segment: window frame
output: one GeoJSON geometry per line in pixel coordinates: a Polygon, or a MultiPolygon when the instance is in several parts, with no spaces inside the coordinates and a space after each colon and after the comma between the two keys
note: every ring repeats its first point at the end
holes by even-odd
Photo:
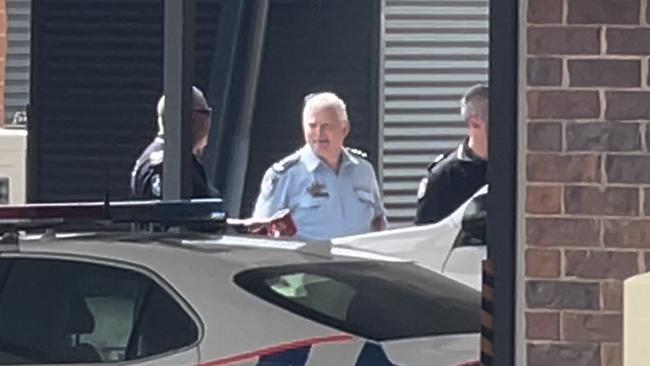
{"type": "MultiPolygon", "coordinates": [[[[96,265],[136,272],[145,276],[156,284],[175,301],[194,323],[197,329],[197,337],[195,341],[189,345],[184,347],[168,351],[155,355],[129,360],[125,360],[114,362],[101,362],[91,363],[94,365],[109,364],[138,363],[155,361],[186,352],[199,347],[204,338],[205,332],[205,328],[204,323],[198,313],[182,295],[167,281],[152,270],[144,266],[121,260],[109,259],[85,255],[77,254],[33,253],[15,252],[0,252],[0,260],[7,259],[28,259],[51,260],[96,265]]],[[[72,365],[89,364],[85,362],[83,363],[69,363],[65,365],[72,365]]],[[[37,362],[30,365],[42,365],[37,362]]]]}

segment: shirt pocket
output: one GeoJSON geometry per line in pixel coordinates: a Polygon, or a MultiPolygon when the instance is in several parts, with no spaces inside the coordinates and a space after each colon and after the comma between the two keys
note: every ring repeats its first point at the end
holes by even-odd
{"type": "Polygon", "coordinates": [[[316,209],[322,206],[323,204],[323,199],[310,196],[304,196],[297,200],[295,207],[299,209],[316,209]]]}
{"type": "Polygon", "coordinates": [[[364,203],[374,206],[375,200],[374,196],[371,192],[359,189],[355,189],[355,194],[358,198],[358,199],[364,203]]]}

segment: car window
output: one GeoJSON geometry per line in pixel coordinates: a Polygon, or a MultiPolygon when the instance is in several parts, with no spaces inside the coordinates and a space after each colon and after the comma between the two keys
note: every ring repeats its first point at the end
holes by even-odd
{"type": "Polygon", "coordinates": [[[38,364],[115,362],[146,357],[189,346],[198,339],[198,330],[192,319],[178,303],[154,281],[138,272],[101,265],[61,260],[4,258],[0,260],[0,364],[38,364]]]}
{"type": "Polygon", "coordinates": [[[446,334],[472,333],[479,331],[479,295],[477,291],[443,276],[410,263],[382,262],[369,262],[321,263],[268,267],[245,271],[235,276],[235,282],[245,290],[263,299],[297,314],[335,328],[376,340],[385,340],[446,334]]]}

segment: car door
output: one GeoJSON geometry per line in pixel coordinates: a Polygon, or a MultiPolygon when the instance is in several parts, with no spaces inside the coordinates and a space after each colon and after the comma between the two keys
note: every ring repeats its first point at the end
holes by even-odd
{"type": "Polygon", "coordinates": [[[265,366],[366,366],[427,365],[452,366],[478,358],[480,320],[479,294],[476,290],[434,272],[406,262],[360,261],[345,261],[276,266],[252,269],[237,274],[234,279],[236,284],[253,295],[302,317],[307,321],[314,321],[342,332],[333,342],[294,342],[301,347],[279,347],[273,353],[265,355],[250,365],[265,366]]]}
{"type": "Polygon", "coordinates": [[[37,365],[114,363],[127,361],[133,365],[192,365],[198,363],[197,345],[200,338],[200,327],[194,316],[164,284],[150,273],[120,264],[94,261],[70,256],[38,256],[16,253],[1,253],[0,258],[0,364],[28,364],[37,365]]]}

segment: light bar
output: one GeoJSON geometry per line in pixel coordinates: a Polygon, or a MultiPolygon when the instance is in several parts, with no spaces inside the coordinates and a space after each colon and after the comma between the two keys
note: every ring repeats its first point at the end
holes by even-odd
{"type": "Polygon", "coordinates": [[[0,225],[25,227],[44,226],[51,224],[71,222],[77,223],[90,222],[131,223],[156,223],[166,225],[171,225],[201,223],[225,223],[226,217],[221,199],[195,199],[193,200],[163,201],[127,201],[105,202],[72,203],[33,204],[10,206],[0,206],[0,225]]]}

